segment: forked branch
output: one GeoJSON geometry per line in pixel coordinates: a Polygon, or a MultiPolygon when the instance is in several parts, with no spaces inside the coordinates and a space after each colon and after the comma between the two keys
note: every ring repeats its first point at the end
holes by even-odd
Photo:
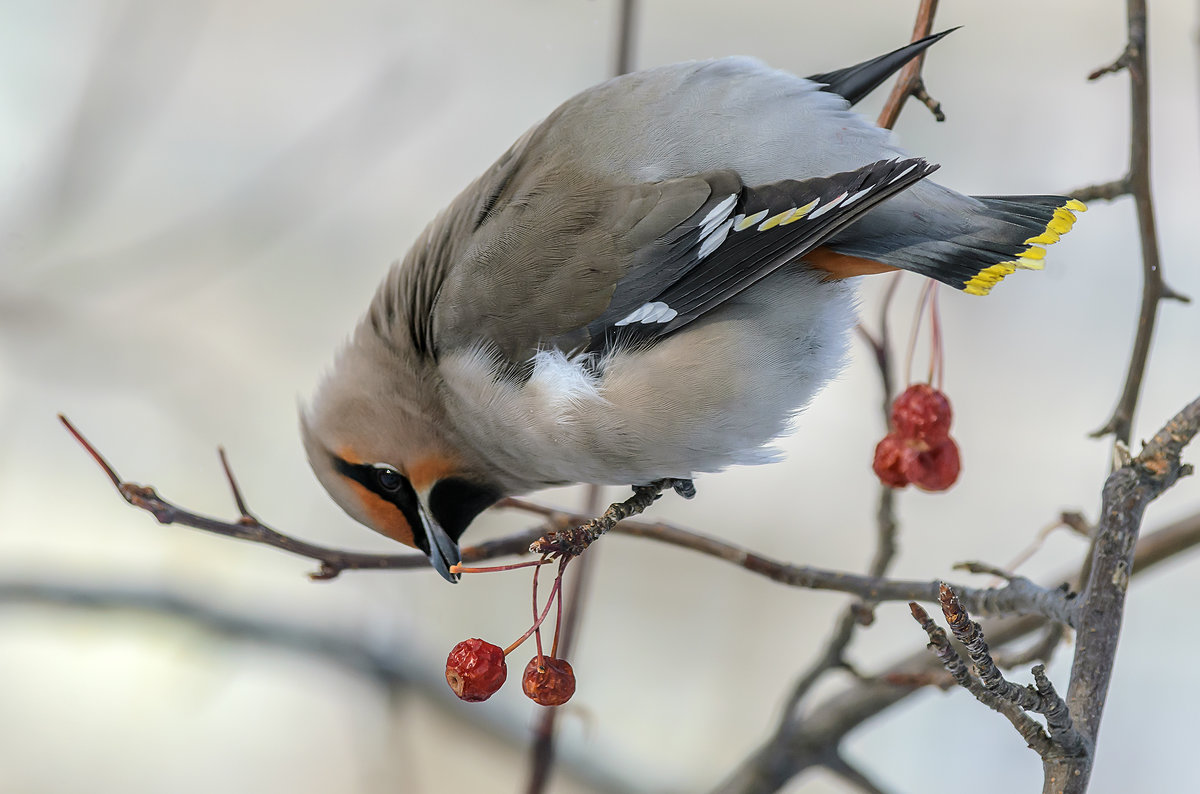
{"type": "Polygon", "coordinates": [[[957,683],[972,693],[980,702],[1006,716],[1030,746],[1044,759],[1059,755],[1077,756],[1086,752],[1083,738],[1074,727],[1068,708],[1045,674],[1045,666],[1040,664],[1033,667],[1034,685],[1022,687],[1005,679],[994,660],[980,625],[972,620],[951,587],[942,585],[938,602],[955,638],[965,647],[971,665],[970,669],[941,628],[936,626],[925,611],[914,602],[909,605],[914,617],[929,636],[931,648],[957,683]],[[1029,716],[1027,712],[1039,714],[1046,718],[1048,732],[1029,716]]]}

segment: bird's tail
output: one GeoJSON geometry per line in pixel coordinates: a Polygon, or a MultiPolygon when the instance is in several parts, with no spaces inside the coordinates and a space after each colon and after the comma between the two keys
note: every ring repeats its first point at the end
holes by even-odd
{"type": "Polygon", "coordinates": [[[933,185],[943,196],[927,195],[923,207],[907,202],[888,202],[865,217],[858,227],[852,226],[826,245],[835,253],[919,273],[974,295],[985,295],[1006,276],[1020,269],[1041,270],[1046,246],[1054,243],[1071,229],[1077,212],[1087,211],[1083,203],[1070,197],[1049,195],[1003,196],[963,196],[933,185]],[[897,210],[904,210],[903,217],[894,217],[897,210]]]}
{"type": "MultiPolygon", "coordinates": [[[[987,217],[1003,225],[1012,246],[1013,255],[982,268],[961,286],[951,284],[970,294],[986,295],[994,285],[1017,269],[1041,270],[1046,252],[1044,246],[1053,244],[1071,229],[1076,219],[1075,212],[1086,212],[1086,205],[1075,199],[1059,196],[981,196],[976,198],[988,208],[987,217]],[[1034,232],[1029,238],[1019,239],[1027,232],[1034,232]]],[[[979,263],[986,263],[990,258],[981,252],[979,263]]]]}

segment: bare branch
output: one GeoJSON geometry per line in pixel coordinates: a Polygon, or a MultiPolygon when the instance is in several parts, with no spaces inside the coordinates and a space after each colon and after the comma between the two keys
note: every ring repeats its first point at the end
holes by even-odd
{"type": "MultiPolygon", "coordinates": [[[[925,685],[942,685],[944,673],[939,662],[923,649],[890,665],[878,675],[861,678],[848,689],[828,698],[809,709],[804,720],[781,723],[771,737],[713,790],[725,794],[765,794],[777,791],[796,775],[810,767],[826,765],[846,735],[863,723],[904,700],[925,685]]],[[[1163,562],[1200,545],[1200,512],[1170,524],[1140,539],[1135,547],[1131,568],[1133,576],[1141,576],[1163,562]]],[[[991,620],[984,628],[993,647],[1001,648],[1046,627],[1046,621],[1035,616],[991,620]]],[[[1060,572],[1053,580],[1070,580],[1075,572],[1060,572]]]]}
{"type": "MultiPolygon", "coordinates": [[[[309,576],[314,579],[332,579],[345,569],[395,569],[428,567],[428,561],[421,554],[387,555],[348,552],[307,543],[274,530],[255,519],[248,513],[234,479],[229,475],[229,481],[242,516],[237,522],[225,522],[182,509],[161,498],[153,488],[122,480],[93,445],[82,435],[66,417],[60,414],[58,418],[105,472],[123,498],[130,504],[151,514],[162,524],[179,524],[230,537],[238,538],[276,547],[321,562],[321,568],[309,576]]],[[[482,558],[469,556],[464,549],[464,562],[482,558]]]]}
{"type": "MultiPolygon", "coordinates": [[[[1200,430],[1200,398],[1196,399],[1165,424],[1138,456],[1109,476],[1104,488],[1101,521],[1097,529],[1087,586],[1075,605],[1078,636],[1067,701],[1056,692],[1041,664],[1034,668],[1035,687],[1020,687],[1006,680],[997,668],[980,627],[969,617],[950,587],[943,585],[940,600],[946,618],[957,639],[965,646],[980,684],[996,699],[1045,716],[1052,746],[1046,747],[1021,719],[1013,723],[1044,760],[1044,792],[1080,794],[1086,790],[1094,760],[1094,750],[1120,633],[1124,600],[1134,562],[1134,553],[1142,515],[1150,502],[1193,469],[1179,460],[1182,450],[1200,430]]],[[[997,704],[981,696],[964,677],[952,648],[939,646],[927,620],[923,624],[944,663],[955,679],[993,709],[997,704]]],[[[914,616],[919,616],[920,608],[913,604],[914,616]]]]}
{"type": "MultiPolygon", "coordinates": [[[[780,790],[798,773],[815,766],[824,766],[835,754],[843,738],[866,721],[902,701],[921,688],[914,682],[929,680],[931,673],[942,672],[941,666],[925,649],[902,658],[880,675],[861,680],[848,689],[826,699],[810,709],[805,719],[782,726],[765,743],[742,762],[714,791],[720,794],[766,794],[780,790]]],[[[1024,636],[1044,624],[1040,618],[1025,617],[998,621],[987,628],[997,647],[1024,636]]],[[[1200,525],[1197,525],[1196,543],[1200,545],[1200,525]]]]}
{"type": "MultiPolygon", "coordinates": [[[[653,524],[620,520],[652,504],[663,487],[670,487],[675,481],[664,481],[652,486],[638,486],[633,497],[612,507],[599,519],[538,506],[534,511],[548,520],[551,536],[563,540],[562,546],[544,536],[545,526],[462,549],[463,562],[474,562],[504,555],[525,553],[532,543],[542,550],[543,541],[550,553],[567,553],[573,557],[581,538],[602,534],[601,529],[610,525],[621,534],[645,538],[704,553],[786,585],[813,589],[832,590],[857,595],[868,601],[936,601],[938,581],[896,580],[784,563],[704,535],[662,523],[653,524]]],[[[247,513],[235,522],[222,521],[185,510],[160,497],[153,488],[123,481],[99,453],[65,417],[59,418],[105,471],[127,502],[150,513],[162,524],[177,524],[271,546],[320,562],[320,569],[309,576],[314,579],[330,579],[347,570],[428,569],[428,559],[422,554],[389,555],[342,551],[305,542],[270,528],[247,513]]],[[[962,598],[978,613],[996,616],[1034,614],[1066,622],[1072,618],[1071,596],[1066,591],[1045,589],[1022,577],[1017,577],[1000,588],[957,588],[962,598]]],[[[522,500],[506,500],[506,506],[530,506],[522,500]]]]}
{"type": "Polygon", "coordinates": [[[972,687],[965,684],[986,705],[1010,716],[1004,709],[997,708],[996,702],[1007,704],[1019,710],[1023,720],[1014,720],[1013,724],[1034,750],[1044,759],[1062,755],[1079,756],[1086,753],[1083,737],[1075,729],[1066,705],[1044,673],[1044,666],[1038,665],[1034,674],[1037,688],[1022,687],[1006,680],[994,662],[982,629],[974,622],[963,608],[952,588],[942,585],[940,596],[942,611],[956,638],[965,648],[974,667],[974,677],[992,699],[981,698],[972,687]],[[1051,733],[1049,742],[1043,742],[1037,737],[1044,737],[1039,725],[1035,737],[1031,731],[1026,710],[1046,716],[1051,733]]]}
{"type": "Polygon", "coordinates": [[[1117,73],[1129,67],[1130,62],[1132,55],[1132,43],[1128,43],[1120,56],[1111,63],[1092,71],[1087,77],[1087,81],[1094,81],[1105,75],[1117,73]]]}
{"type": "MultiPolygon", "coordinates": [[[[1192,467],[1179,461],[1182,449],[1200,430],[1200,398],[1196,399],[1165,424],[1134,460],[1111,474],[1104,486],[1101,517],[1096,536],[1088,581],[1075,606],[1077,637],[1067,704],[1087,745],[1094,748],[1105,703],[1120,634],[1126,592],[1136,560],[1135,550],[1142,517],[1147,506],[1181,477],[1191,473],[1192,467]]],[[[1079,793],[1086,790],[1094,759],[1090,754],[1046,760],[1045,779],[1058,782],[1047,792],[1079,793]]]]}
{"type": "Polygon", "coordinates": [[[614,66],[614,74],[618,76],[630,72],[632,68],[635,21],[637,10],[636,0],[620,0],[618,16],[618,24],[617,47],[614,66]]]}
{"type": "Polygon", "coordinates": [[[854,786],[864,794],[885,794],[885,790],[859,769],[851,764],[840,755],[830,759],[824,766],[848,783],[854,786]]]}
{"type": "Polygon", "coordinates": [[[1021,687],[1006,680],[997,668],[979,625],[969,618],[950,587],[943,587],[941,601],[943,612],[956,637],[965,647],[975,670],[970,670],[944,633],[918,604],[910,603],[911,612],[930,638],[930,647],[957,683],[972,694],[978,701],[1006,717],[1031,748],[1044,759],[1063,755],[1076,756],[1087,753],[1083,739],[1074,726],[1067,706],[1045,674],[1045,666],[1040,664],[1033,667],[1034,687],[1021,687]],[[1028,710],[1045,716],[1049,735],[1038,723],[1027,715],[1028,710]]]}
{"type": "Polygon", "coordinates": [[[1010,721],[1029,746],[1042,756],[1046,755],[1052,747],[1050,739],[1040,725],[1025,713],[1019,705],[987,688],[982,681],[973,676],[966,663],[952,645],[943,629],[937,626],[924,609],[913,601],[909,605],[914,618],[926,632],[930,640],[929,647],[957,684],[971,693],[978,701],[1001,714],[1010,721]]]}
{"type": "Polygon", "coordinates": [[[911,93],[912,97],[926,106],[934,117],[937,122],[944,122],[946,117],[942,109],[941,103],[932,97],[927,91],[922,78],[918,77],[911,93]]]}
{"type": "Polygon", "coordinates": [[[1181,297],[1166,286],[1162,274],[1150,180],[1149,88],[1148,81],[1147,32],[1145,0],[1127,0],[1128,44],[1122,55],[1112,66],[1099,70],[1093,78],[1123,68],[1128,72],[1130,80],[1130,108],[1131,143],[1127,187],[1136,204],[1142,261],[1143,289],[1136,335],[1122,392],[1110,417],[1093,435],[1097,437],[1111,434],[1126,445],[1130,441],[1133,419],[1150,350],[1159,302],[1168,296],[1181,297]]]}
{"type": "Polygon", "coordinates": [[[222,467],[228,483],[237,508],[238,509],[243,523],[255,523],[256,519],[250,514],[246,503],[231,468],[224,447],[218,447],[218,453],[222,467]]]}
{"type": "MultiPolygon", "coordinates": [[[[893,128],[906,101],[910,96],[918,99],[933,111],[938,121],[944,121],[945,117],[941,112],[940,105],[929,97],[920,76],[926,53],[921,53],[900,71],[894,86],[877,121],[878,126],[888,129],[893,128]]],[[[912,42],[930,35],[938,4],[937,0],[922,0],[915,20],[912,42]]]]}
{"type": "Polygon", "coordinates": [[[1070,191],[1070,195],[1080,201],[1087,202],[1098,200],[1106,200],[1111,201],[1131,194],[1130,179],[1126,176],[1119,179],[1104,183],[1096,184],[1070,191]]]}
{"type": "MultiPolygon", "coordinates": [[[[939,582],[891,579],[789,564],[770,559],[728,543],[662,523],[650,525],[637,522],[623,522],[617,529],[624,534],[649,538],[714,556],[780,583],[791,586],[851,593],[871,601],[937,601],[939,582]]],[[[1061,589],[1051,590],[1040,587],[1023,577],[1016,577],[1000,588],[967,588],[956,586],[956,590],[973,611],[994,616],[1025,614],[1035,614],[1066,622],[1071,619],[1071,596],[1061,589]]]]}
{"type": "Polygon", "coordinates": [[[634,495],[621,502],[614,503],[600,516],[586,521],[579,525],[552,529],[529,546],[529,551],[534,554],[568,558],[578,557],[593,543],[623,520],[632,516],[641,514],[657,500],[665,490],[673,488],[683,493],[695,493],[689,481],[663,479],[649,485],[633,486],[634,495]]]}
{"type": "Polygon", "coordinates": [[[1056,520],[1041,529],[1030,544],[1016,555],[1006,566],[1008,570],[1015,570],[1035,555],[1042,547],[1050,534],[1061,528],[1066,528],[1085,538],[1090,538],[1092,534],[1092,528],[1082,514],[1076,511],[1063,511],[1056,520]]]}
{"type": "Polygon", "coordinates": [[[1043,708],[1038,712],[1045,716],[1050,734],[1056,745],[1069,754],[1079,754],[1083,748],[1082,738],[1075,728],[1068,708],[1065,702],[1055,689],[1046,674],[1044,664],[1036,664],[1031,671],[1035,681],[1035,689],[1043,708]]]}

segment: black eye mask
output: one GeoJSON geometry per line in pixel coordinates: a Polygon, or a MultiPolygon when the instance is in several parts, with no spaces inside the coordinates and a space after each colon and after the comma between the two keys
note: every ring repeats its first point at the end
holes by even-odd
{"type": "Polygon", "coordinates": [[[430,545],[419,512],[419,505],[416,493],[408,479],[390,466],[365,464],[352,464],[334,455],[335,467],[339,473],[360,484],[369,491],[395,506],[400,510],[410,527],[415,545],[426,554],[430,554],[430,545]]]}

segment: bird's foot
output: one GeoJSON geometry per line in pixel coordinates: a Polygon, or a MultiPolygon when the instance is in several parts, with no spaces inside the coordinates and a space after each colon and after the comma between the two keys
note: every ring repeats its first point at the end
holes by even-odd
{"type": "Polygon", "coordinates": [[[689,500],[695,497],[696,491],[693,479],[672,479],[666,480],[678,495],[685,499],[689,500]]]}
{"type": "Polygon", "coordinates": [[[642,513],[668,489],[672,489],[688,500],[696,494],[692,480],[666,478],[646,485],[633,485],[634,494],[624,501],[612,504],[602,515],[577,527],[551,532],[534,542],[529,548],[531,553],[555,557],[576,557],[600,537],[622,520],[642,513]]]}

